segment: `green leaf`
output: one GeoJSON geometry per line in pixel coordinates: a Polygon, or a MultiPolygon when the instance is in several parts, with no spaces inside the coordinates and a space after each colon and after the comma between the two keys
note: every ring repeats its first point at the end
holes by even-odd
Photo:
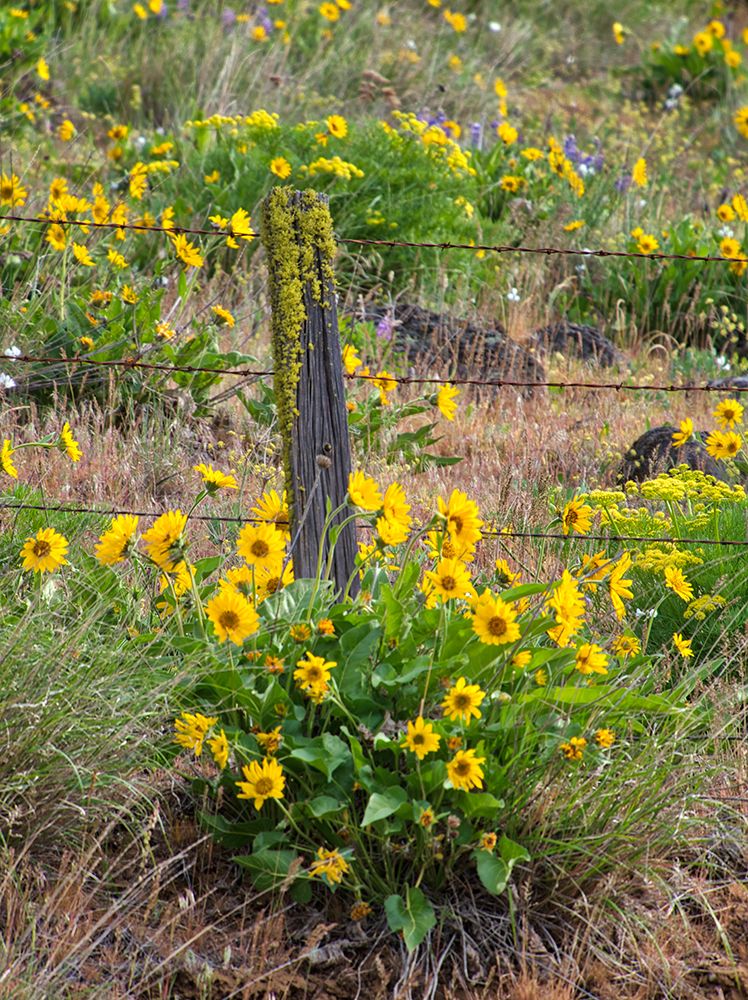
{"type": "Polygon", "coordinates": [[[506,602],[511,602],[543,592],[548,589],[548,585],[544,583],[528,583],[521,584],[503,591],[500,594],[502,600],[506,602]]]}
{"type": "Polygon", "coordinates": [[[312,739],[303,745],[294,748],[290,754],[291,758],[299,760],[320,771],[329,781],[337,768],[351,760],[351,753],[347,745],[336,735],[326,732],[323,736],[312,739]]]}
{"type": "Polygon", "coordinates": [[[288,878],[291,867],[300,857],[295,851],[286,849],[277,850],[263,849],[248,855],[233,856],[233,860],[241,866],[247,868],[250,872],[253,883],[258,890],[272,889],[280,886],[288,878]]]}
{"type": "Polygon", "coordinates": [[[400,638],[404,637],[403,623],[405,618],[405,609],[403,605],[395,596],[391,586],[387,584],[382,587],[378,601],[383,605],[384,611],[382,618],[386,638],[396,636],[400,638]]]}
{"type": "Polygon", "coordinates": [[[439,467],[445,467],[457,464],[463,460],[462,456],[440,456],[424,452],[419,456],[424,469],[430,464],[439,467]]]}
{"type": "Polygon", "coordinates": [[[339,812],[343,808],[344,804],[340,800],[328,795],[320,795],[310,800],[306,805],[308,809],[315,818],[322,818],[339,812]]]}
{"type": "Polygon", "coordinates": [[[243,848],[267,827],[269,820],[259,818],[242,822],[234,822],[226,819],[219,814],[214,814],[201,811],[198,815],[200,826],[210,832],[217,842],[230,849],[243,848]]]}
{"type": "Polygon", "coordinates": [[[406,887],[406,897],[404,901],[401,895],[395,894],[388,897],[385,902],[385,910],[389,927],[394,932],[401,932],[408,951],[412,952],[423,940],[436,923],[436,919],[432,904],[424,895],[419,888],[406,887]]]}
{"type": "Polygon", "coordinates": [[[494,853],[482,850],[477,850],[474,855],[476,860],[477,873],[484,887],[492,894],[499,895],[505,891],[513,868],[519,860],[529,861],[529,855],[525,848],[503,835],[494,853]]]}
{"type": "Polygon", "coordinates": [[[198,560],[195,564],[195,581],[199,583],[221,566],[224,561],[222,556],[208,557],[198,560]]]}
{"type": "Polygon", "coordinates": [[[469,792],[461,791],[457,797],[460,806],[464,814],[469,817],[490,818],[495,818],[504,805],[504,801],[487,792],[469,792]]]}
{"type": "Polygon", "coordinates": [[[637,695],[610,685],[601,685],[590,687],[575,687],[570,685],[562,687],[545,687],[516,697],[518,704],[541,700],[551,703],[571,705],[595,705],[623,711],[668,712],[678,711],[681,707],[665,695],[637,695]]]}
{"type": "Polygon", "coordinates": [[[394,813],[409,800],[408,792],[400,786],[393,786],[382,793],[378,792],[372,793],[368,802],[361,826],[363,827],[388,817],[394,813]]]}

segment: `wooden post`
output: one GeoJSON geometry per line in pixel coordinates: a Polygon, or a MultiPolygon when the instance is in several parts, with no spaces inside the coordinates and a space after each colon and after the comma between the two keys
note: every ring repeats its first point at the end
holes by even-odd
{"type": "MultiPolygon", "coordinates": [[[[322,538],[328,503],[334,509],[344,504],[351,467],[350,447],[341,350],[337,320],[333,263],[336,250],[327,197],[313,191],[299,192],[289,188],[274,188],[262,205],[261,237],[267,254],[272,315],[272,344],[274,363],[274,385],[282,440],[285,482],[289,500],[294,570],[297,578],[314,578],[317,573],[320,544],[326,561],[329,551],[329,538],[322,538]]],[[[335,543],[331,574],[339,593],[353,577],[350,593],[358,592],[358,575],[354,573],[357,546],[354,522],[344,526],[335,543]]],[[[351,513],[346,505],[332,522],[339,524],[351,513]]]]}

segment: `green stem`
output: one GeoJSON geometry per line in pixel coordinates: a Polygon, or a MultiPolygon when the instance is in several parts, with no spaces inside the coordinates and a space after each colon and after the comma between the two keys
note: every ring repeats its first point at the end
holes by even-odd
{"type": "Polygon", "coordinates": [[[438,648],[443,645],[444,637],[444,630],[446,618],[446,603],[442,601],[440,607],[440,614],[439,625],[436,639],[432,648],[429,666],[426,676],[424,690],[419,707],[418,715],[422,717],[425,703],[428,693],[435,660],[438,648]]]}
{"type": "Polygon", "coordinates": [[[185,563],[190,580],[190,587],[193,597],[195,603],[200,631],[203,638],[206,638],[205,615],[195,578],[193,568],[186,558],[185,563]]]}
{"type": "Polygon", "coordinates": [[[60,321],[64,320],[67,264],[68,254],[67,244],[62,254],[61,270],[60,293],[60,302],[59,306],[60,316],[60,321]]]}

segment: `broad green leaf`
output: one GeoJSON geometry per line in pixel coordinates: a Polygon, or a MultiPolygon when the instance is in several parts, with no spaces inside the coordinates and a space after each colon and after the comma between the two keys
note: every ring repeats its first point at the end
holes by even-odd
{"type": "Polygon", "coordinates": [[[320,795],[310,800],[306,805],[308,809],[315,818],[320,818],[340,812],[344,805],[340,800],[328,795],[320,795]]]}
{"type": "Polygon", "coordinates": [[[470,792],[460,791],[458,798],[459,804],[466,817],[495,818],[504,806],[504,801],[487,792],[470,792]]]}
{"type": "Polygon", "coordinates": [[[474,852],[478,875],[485,888],[494,895],[500,895],[506,888],[513,868],[518,861],[529,861],[529,855],[525,848],[502,834],[494,853],[482,850],[474,852]]]}
{"type": "Polygon", "coordinates": [[[287,878],[292,865],[299,857],[295,851],[286,849],[276,850],[265,848],[251,854],[234,856],[233,859],[236,863],[250,871],[253,883],[258,890],[272,889],[280,886],[287,878]]]}
{"type": "Polygon", "coordinates": [[[380,592],[379,601],[384,610],[382,618],[386,638],[394,636],[399,637],[404,633],[403,625],[406,613],[404,605],[396,598],[391,586],[387,584],[382,587],[380,592]]]}
{"type": "Polygon", "coordinates": [[[214,557],[208,557],[198,560],[195,564],[195,578],[197,583],[199,583],[215,571],[225,561],[221,555],[214,557]]]}
{"type": "Polygon", "coordinates": [[[400,786],[394,786],[382,792],[374,792],[370,797],[361,825],[365,827],[373,823],[386,818],[394,813],[409,800],[408,792],[400,786]]]}
{"type": "Polygon", "coordinates": [[[524,703],[538,701],[545,701],[551,703],[571,705],[598,705],[625,711],[671,712],[680,710],[680,706],[674,703],[672,699],[664,695],[639,695],[607,685],[601,685],[589,687],[574,687],[570,685],[562,687],[544,687],[516,697],[517,703],[524,703]]]}
{"type": "Polygon", "coordinates": [[[258,835],[266,829],[271,821],[260,817],[244,822],[233,822],[216,813],[200,812],[198,816],[201,828],[208,829],[217,841],[230,849],[235,849],[244,847],[258,835]]]}
{"type": "Polygon", "coordinates": [[[501,599],[505,602],[511,602],[540,593],[548,589],[548,585],[544,583],[526,583],[512,587],[500,592],[501,599]]]}
{"type": "Polygon", "coordinates": [[[290,757],[301,761],[322,772],[329,781],[334,772],[343,764],[351,760],[351,753],[348,747],[340,738],[329,732],[320,737],[310,740],[305,744],[294,748],[290,753],[290,757]]]}
{"type": "Polygon", "coordinates": [[[404,900],[399,894],[394,894],[388,897],[385,902],[385,910],[389,927],[394,932],[402,932],[404,941],[409,952],[413,951],[423,940],[436,923],[436,919],[432,904],[417,887],[406,887],[406,895],[404,900]]]}

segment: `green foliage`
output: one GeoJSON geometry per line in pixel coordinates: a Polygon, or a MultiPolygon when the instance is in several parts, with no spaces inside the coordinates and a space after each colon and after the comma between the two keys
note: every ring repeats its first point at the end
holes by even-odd
{"type": "Polygon", "coordinates": [[[744,70],[742,65],[745,51],[743,44],[735,45],[726,33],[724,23],[713,20],[689,38],[683,38],[681,21],[667,41],[653,43],[647,48],[640,74],[645,97],[651,101],[661,101],[675,93],[672,88],[675,84],[681,92],[686,91],[690,99],[716,101],[725,99],[742,81],[744,70]]]}

